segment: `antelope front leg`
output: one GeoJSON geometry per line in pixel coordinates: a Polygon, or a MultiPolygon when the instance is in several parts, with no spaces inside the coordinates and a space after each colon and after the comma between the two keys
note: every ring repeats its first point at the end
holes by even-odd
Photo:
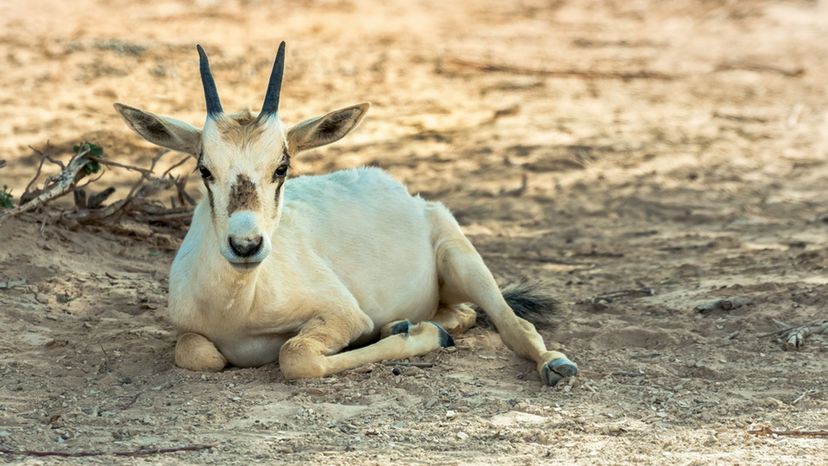
{"type": "Polygon", "coordinates": [[[432,322],[424,322],[414,325],[399,326],[400,333],[393,334],[371,345],[342,353],[335,354],[363,332],[352,334],[346,339],[348,333],[341,330],[347,326],[341,319],[315,319],[303,327],[299,334],[285,343],[280,351],[279,364],[282,372],[287,379],[321,377],[357,367],[366,364],[421,355],[453,344],[449,335],[441,326],[432,322]]]}
{"type": "Polygon", "coordinates": [[[175,362],[177,366],[194,371],[211,371],[215,372],[220,371],[227,365],[227,360],[210,340],[199,334],[187,332],[179,335],[176,345],[175,352],[175,362]]]}

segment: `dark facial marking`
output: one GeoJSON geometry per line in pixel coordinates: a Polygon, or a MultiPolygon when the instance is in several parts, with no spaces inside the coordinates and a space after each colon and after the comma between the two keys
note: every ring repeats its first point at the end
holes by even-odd
{"type": "Polygon", "coordinates": [[[285,177],[281,177],[281,178],[277,180],[277,182],[275,194],[274,199],[277,206],[278,206],[280,198],[281,189],[286,179],[285,177]]]}
{"type": "MultiPolygon", "coordinates": [[[[202,180],[207,190],[209,203],[211,210],[211,217],[215,218],[215,210],[214,199],[211,187],[208,178],[202,176],[202,180]]],[[[197,168],[203,166],[203,150],[199,148],[197,159],[197,168]]]]}
{"type": "Polygon", "coordinates": [[[205,178],[204,183],[208,193],[208,196],[209,204],[211,208],[211,216],[215,217],[215,212],[214,199],[212,191],[208,182],[205,178]]]}
{"type": "Polygon", "coordinates": [[[228,216],[238,210],[252,210],[260,206],[255,184],[245,175],[239,174],[234,185],[232,186],[230,196],[228,207],[228,216]]]}

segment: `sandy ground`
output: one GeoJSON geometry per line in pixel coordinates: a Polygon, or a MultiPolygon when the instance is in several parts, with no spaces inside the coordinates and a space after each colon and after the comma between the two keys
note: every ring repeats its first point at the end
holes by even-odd
{"type": "MultiPolygon", "coordinates": [[[[66,148],[85,138],[103,145],[111,159],[144,165],[157,151],[128,131],[110,106],[116,100],[200,124],[204,113],[193,44],[200,42],[209,50],[225,108],[258,107],[279,39],[289,43],[282,116],[289,123],[367,99],[375,103],[367,120],[349,139],[296,160],[300,173],[316,173],[366,164],[383,166],[417,192],[448,204],[502,283],[525,277],[544,279],[561,301],[557,328],[544,330],[545,337],[580,364],[582,375],[573,386],[551,389],[541,386],[531,364],[511,355],[493,331],[477,328],[458,340],[457,349],[424,356],[433,368],[404,368],[399,376],[382,364],[314,381],[285,382],[276,365],[212,374],[191,373],[173,366],[174,332],[165,319],[166,285],[175,244],[38,224],[33,216],[0,225],[0,448],[95,452],[211,443],[212,450],[164,454],[141,459],[102,457],[67,460],[0,455],[1,462],[160,463],[491,464],[614,463],[826,464],[828,439],[752,436],[753,428],[828,430],[828,337],[812,337],[800,352],[785,352],[767,333],[778,328],[773,319],[798,324],[825,317],[828,298],[828,93],[828,7],[825,2],[485,1],[146,2],[117,0],[56,2],[0,2],[0,136],[0,182],[21,193],[37,159],[27,146],[66,148]],[[747,298],[749,305],[701,315],[694,306],[719,297],[747,298]],[[601,305],[583,304],[605,292],[652,287],[653,296],[627,295],[601,305]]],[[[110,172],[105,179],[122,184],[121,172],[110,172]]]]}

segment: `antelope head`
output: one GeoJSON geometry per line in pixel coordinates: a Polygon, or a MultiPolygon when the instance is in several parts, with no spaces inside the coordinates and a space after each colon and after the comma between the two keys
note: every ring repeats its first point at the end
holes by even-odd
{"type": "Polygon", "coordinates": [[[177,119],[157,115],[118,103],[113,104],[129,127],[145,139],[159,146],[191,154],[197,158],[197,168],[203,180],[204,192],[209,206],[216,246],[225,259],[238,270],[251,270],[263,261],[272,251],[271,237],[281,218],[283,193],[293,157],[300,152],[337,141],[354,129],[365,115],[370,105],[365,103],[340,109],[286,128],[279,117],[280,92],[284,70],[285,46],[283,41],[278,50],[260,113],[255,118],[248,112],[227,114],[223,110],[210,68],[208,58],[202,47],[198,46],[201,79],[206,100],[207,118],[201,130],[177,119]]]}

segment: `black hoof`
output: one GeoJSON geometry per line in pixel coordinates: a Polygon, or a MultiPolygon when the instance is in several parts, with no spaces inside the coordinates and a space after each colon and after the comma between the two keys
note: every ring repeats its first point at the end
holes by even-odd
{"type": "Polygon", "coordinates": [[[389,335],[402,334],[407,334],[409,331],[412,324],[409,320],[402,320],[392,325],[389,329],[389,335]]]}
{"type": "Polygon", "coordinates": [[[430,323],[434,325],[438,328],[439,334],[439,340],[440,346],[444,348],[447,347],[455,346],[455,343],[453,339],[450,334],[446,331],[444,327],[436,322],[428,321],[430,323]]]}
{"type": "Polygon", "coordinates": [[[562,357],[548,362],[543,366],[542,377],[544,382],[549,386],[554,386],[565,378],[573,377],[578,374],[578,370],[577,365],[566,358],[562,357]]]}

